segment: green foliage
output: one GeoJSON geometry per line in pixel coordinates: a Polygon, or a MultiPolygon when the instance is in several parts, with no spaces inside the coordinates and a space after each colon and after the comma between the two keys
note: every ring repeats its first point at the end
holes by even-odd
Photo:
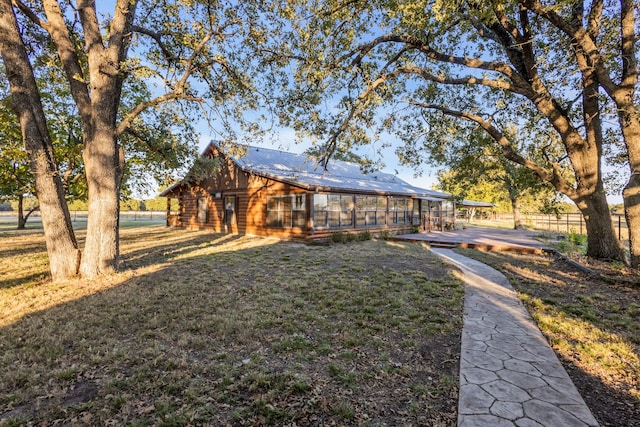
{"type": "Polygon", "coordinates": [[[381,240],[388,240],[392,238],[393,237],[392,233],[386,230],[382,230],[384,231],[380,231],[377,235],[377,238],[381,240]]]}
{"type": "Polygon", "coordinates": [[[557,249],[561,252],[569,254],[576,254],[583,255],[586,253],[587,245],[587,235],[581,234],[575,232],[571,232],[566,235],[560,235],[565,240],[560,240],[556,243],[557,249]]]}
{"type": "Polygon", "coordinates": [[[556,205],[556,193],[550,184],[540,180],[528,169],[507,160],[489,136],[482,132],[470,130],[466,137],[466,141],[461,143],[451,142],[450,144],[433,147],[432,159],[448,169],[438,173],[438,188],[453,195],[457,198],[495,203],[497,212],[511,212],[514,199],[525,213],[546,212],[556,205]]]}
{"type": "MultiPolygon", "coordinates": [[[[472,133],[484,132],[469,115],[474,115],[503,135],[492,134],[492,156],[503,156],[501,170],[508,168],[505,157],[522,165],[500,174],[504,185],[487,184],[486,192],[500,203],[511,190],[526,194],[536,207],[553,198],[554,191],[537,188],[536,181],[554,182],[557,189],[575,197],[574,186],[582,181],[571,164],[578,159],[574,145],[563,137],[592,123],[582,112],[583,80],[571,40],[548,16],[553,13],[566,22],[574,22],[573,9],[540,5],[540,11],[521,1],[473,3],[426,0],[410,2],[377,2],[330,0],[320,3],[301,0],[280,5],[279,12],[291,21],[291,34],[282,45],[296,61],[295,81],[282,105],[281,120],[284,125],[293,127],[301,135],[325,142],[324,150],[333,153],[351,152],[359,146],[374,145],[373,153],[392,144],[387,136],[390,132],[401,140],[396,152],[401,162],[413,166],[418,174],[426,164],[451,165],[460,165],[468,152],[477,154],[476,138],[468,138],[472,133]],[[561,131],[553,116],[557,114],[564,119],[569,130],[561,131]],[[553,113],[538,101],[542,98],[550,100],[555,108],[553,113]],[[513,178],[509,185],[503,180],[513,178]]],[[[604,11],[599,42],[607,66],[615,76],[620,64],[618,16],[619,5],[604,11]]],[[[623,151],[619,130],[612,126],[612,133],[603,137],[603,151],[615,156],[623,151]]],[[[604,120],[615,121],[615,109],[604,101],[600,113],[604,120]]],[[[484,177],[494,177],[495,168],[488,168],[484,177]]]]}
{"type": "Polygon", "coordinates": [[[570,232],[568,236],[568,240],[572,243],[576,245],[586,245],[587,239],[586,240],[586,235],[573,232],[570,232]]]}
{"type": "Polygon", "coordinates": [[[371,232],[367,231],[362,232],[358,233],[350,233],[339,231],[335,231],[337,232],[332,232],[331,237],[331,241],[334,243],[343,243],[358,242],[370,240],[373,238],[371,232]]]}
{"type": "Polygon", "coordinates": [[[85,200],[74,200],[70,202],[69,201],[68,206],[70,211],[87,211],[88,207],[87,201],[85,200]]]}
{"type": "Polygon", "coordinates": [[[0,101],[0,200],[17,200],[19,196],[23,195],[27,193],[33,194],[35,193],[32,181],[32,177],[27,154],[23,147],[20,127],[17,118],[11,109],[10,105],[10,98],[4,95],[0,101]]]}

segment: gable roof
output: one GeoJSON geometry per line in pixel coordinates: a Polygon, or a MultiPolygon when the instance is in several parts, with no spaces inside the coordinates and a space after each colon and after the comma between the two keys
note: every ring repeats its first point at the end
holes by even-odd
{"type": "MultiPolygon", "coordinates": [[[[240,154],[226,154],[239,168],[246,172],[294,185],[305,189],[321,191],[352,191],[358,193],[370,193],[402,195],[416,197],[431,197],[437,199],[448,199],[452,196],[442,192],[416,187],[392,174],[377,172],[366,174],[362,172],[359,165],[355,163],[337,160],[330,160],[326,169],[318,163],[317,159],[310,156],[254,146],[243,146],[240,154]]],[[[203,153],[207,153],[212,148],[217,151],[225,151],[217,144],[212,141],[203,153]]],[[[161,195],[168,193],[179,184],[164,191],[161,195]]]]}
{"type": "Polygon", "coordinates": [[[302,154],[296,154],[278,150],[248,146],[243,154],[231,156],[234,162],[245,171],[309,189],[385,193],[419,196],[429,196],[442,199],[450,198],[449,194],[413,186],[405,181],[392,174],[377,172],[366,174],[362,172],[359,165],[355,163],[337,160],[329,160],[326,170],[315,158],[302,154]]]}

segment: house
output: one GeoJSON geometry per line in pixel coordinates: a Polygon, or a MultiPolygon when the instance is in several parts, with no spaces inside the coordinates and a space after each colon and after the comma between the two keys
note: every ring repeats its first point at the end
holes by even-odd
{"type": "Polygon", "coordinates": [[[454,202],[449,194],[413,186],[393,175],[379,172],[364,174],[356,163],[331,160],[325,169],[314,157],[258,147],[242,147],[242,153],[228,154],[217,143],[211,143],[201,155],[218,160],[219,169],[209,177],[196,182],[181,181],[160,194],[168,199],[167,224],[192,229],[204,228],[222,232],[311,240],[326,238],[336,231],[355,233],[366,231],[376,234],[383,231],[393,233],[408,232],[412,229],[442,229],[454,224],[455,218],[454,202]],[[169,211],[172,199],[179,199],[179,212],[173,216],[169,211]]]}

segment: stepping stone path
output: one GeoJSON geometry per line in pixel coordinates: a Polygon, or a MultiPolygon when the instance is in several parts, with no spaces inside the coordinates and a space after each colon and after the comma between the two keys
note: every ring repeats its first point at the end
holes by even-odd
{"type": "Polygon", "coordinates": [[[555,354],[521,302],[505,276],[489,266],[458,254],[449,249],[431,248],[433,252],[462,270],[466,284],[461,349],[458,427],[542,427],[576,427],[599,426],[555,354]]]}

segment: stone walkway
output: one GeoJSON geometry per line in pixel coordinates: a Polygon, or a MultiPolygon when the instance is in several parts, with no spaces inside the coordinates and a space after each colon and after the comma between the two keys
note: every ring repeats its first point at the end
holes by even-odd
{"type": "Polygon", "coordinates": [[[466,282],[460,368],[460,387],[458,417],[458,427],[535,427],[572,427],[599,426],[556,356],[522,304],[505,276],[496,270],[482,263],[457,254],[449,249],[432,249],[432,251],[462,270],[466,282]]]}

